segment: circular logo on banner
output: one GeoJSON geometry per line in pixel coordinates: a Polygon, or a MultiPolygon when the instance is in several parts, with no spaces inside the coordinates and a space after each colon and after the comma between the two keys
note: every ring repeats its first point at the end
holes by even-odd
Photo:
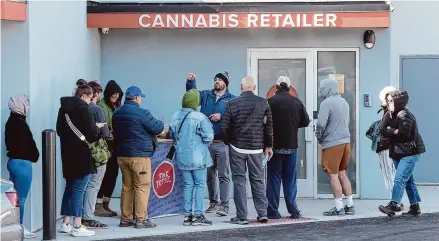
{"type": "Polygon", "coordinates": [[[172,192],[174,186],[175,178],[174,168],[173,164],[168,161],[163,161],[155,170],[153,176],[153,189],[157,197],[162,198],[166,197],[168,195],[172,192]]]}

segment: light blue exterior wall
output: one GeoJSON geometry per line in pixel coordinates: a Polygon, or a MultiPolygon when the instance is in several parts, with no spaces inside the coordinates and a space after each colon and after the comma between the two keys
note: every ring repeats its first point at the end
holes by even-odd
{"type": "Polygon", "coordinates": [[[390,77],[392,85],[399,86],[399,74],[400,68],[399,61],[401,55],[422,55],[431,54],[429,55],[439,54],[439,27],[435,26],[439,23],[439,17],[438,13],[439,5],[439,1],[398,1],[391,1],[395,9],[391,14],[391,26],[390,30],[391,34],[391,57],[390,61],[391,75],[390,77]]]}
{"type": "MultiPolygon", "coordinates": [[[[91,79],[100,79],[100,35],[97,29],[86,29],[87,2],[83,1],[28,1],[28,19],[26,23],[11,23],[2,21],[2,79],[1,84],[2,112],[2,128],[9,115],[7,107],[7,101],[10,96],[19,93],[28,94],[31,102],[30,115],[27,120],[32,131],[38,147],[41,153],[41,132],[45,129],[55,129],[60,97],[72,94],[77,78],[91,79]]],[[[33,210],[25,213],[25,225],[30,229],[42,228],[42,164],[41,160],[33,166],[33,181],[31,190],[26,204],[27,210],[33,210]]],[[[59,214],[62,195],[64,188],[64,180],[62,176],[62,167],[60,155],[59,142],[57,143],[57,214],[59,214]]],[[[6,159],[4,149],[4,139],[2,135],[2,178],[8,178],[8,174],[5,168],[6,159]]]]}
{"type": "MultiPolygon", "coordinates": [[[[9,178],[9,173],[7,169],[7,160],[4,136],[4,126],[9,117],[10,113],[8,106],[8,101],[11,96],[19,94],[24,94],[29,95],[30,91],[29,86],[29,47],[28,26],[28,22],[1,21],[1,64],[1,84],[0,88],[1,94],[1,144],[1,177],[7,179],[9,178]]],[[[25,208],[25,212],[29,214],[30,208],[30,202],[27,202],[25,208]]],[[[26,226],[30,224],[30,219],[25,222],[26,226]]]]}
{"type": "Polygon", "coordinates": [[[171,116],[181,105],[181,98],[185,91],[185,82],[188,71],[196,73],[198,88],[203,89],[212,89],[213,77],[215,73],[227,70],[231,78],[230,91],[235,94],[239,94],[240,79],[248,73],[247,48],[287,47],[294,48],[360,48],[359,121],[359,165],[361,198],[388,198],[389,194],[385,190],[378,162],[378,156],[370,150],[370,141],[363,135],[371,123],[379,118],[376,112],[380,105],[378,101],[374,101],[372,108],[363,107],[362,96],[366,93],[377,94],[382,87],[389,84],[390,33],[389,29],[376,29],[377,42],[374,48],[370,50],[365,49],[362,40],[364,29],[340,29],[250,30],[235,29],[228,30],[133,30],[111,29],[109,34],[101,37],[101,79],[106,82],[111,79],[118,81],[124,90],[131,85],[137,85],[147,94],[142,107],[149,108],[156,117],[164,116],[166,122],[170,120],[171,116]]]}

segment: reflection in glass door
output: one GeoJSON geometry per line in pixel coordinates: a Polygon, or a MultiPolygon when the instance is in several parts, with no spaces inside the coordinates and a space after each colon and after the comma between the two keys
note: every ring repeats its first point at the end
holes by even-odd
{"type": "MultiPolygon", "coordinates": [[[[312,69],[313,65],[311,52],[263,51],[251,51],[251,60],[250,67],[251,75],[257,80],[257,94],[265,98],[270,89],[272,89],[276,81],[279,76],[287,76],[291,79],[291,84],[297,94],[299,99],[304,103],[307,108],[310,118],[312,117],[313,103],[313,98],[312,69]]],[[[314,177],[312,174],[313,170],[313,146],[314,140],[312,127],[299,129],[298,138],[297,172],[298,178],[298,197],[314,197],[313,183],[314,177]]],[[[280,196],[284,197],[282,191],[280,196]]]]}

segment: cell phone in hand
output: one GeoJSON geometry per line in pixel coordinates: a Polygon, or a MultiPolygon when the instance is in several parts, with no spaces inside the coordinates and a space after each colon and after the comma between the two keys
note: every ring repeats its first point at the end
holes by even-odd
{"type": "Polygon", "coordinates": [[[262,162],[262,166],[265,167],[269,159],[269,155],[265,155],[264,153],[264,157],[262,162]]]}

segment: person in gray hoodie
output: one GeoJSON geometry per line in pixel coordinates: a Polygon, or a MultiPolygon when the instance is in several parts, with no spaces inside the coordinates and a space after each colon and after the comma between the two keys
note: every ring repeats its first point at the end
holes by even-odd
{"type": "Polygon", "coordinates": [[[335,200],[335,207],[323,213],[325,216],[350,215],[355,214],[352,196],[352,191],[351,184],[346,174],[350,157],[351,148],[350,143],[349,120],[349,106],[345,99],[340,96],[337,79],[328,78],[321,81],[319,89],[319,95],[323,100],[320,106],[316,128],[316,136],[319,142],[322,146],[322,165],[323,169],[329,176],[331,183],[331,187],[335,200]],[[343,207],[342,193],[346,198],[346,205],[343,207]]]}

